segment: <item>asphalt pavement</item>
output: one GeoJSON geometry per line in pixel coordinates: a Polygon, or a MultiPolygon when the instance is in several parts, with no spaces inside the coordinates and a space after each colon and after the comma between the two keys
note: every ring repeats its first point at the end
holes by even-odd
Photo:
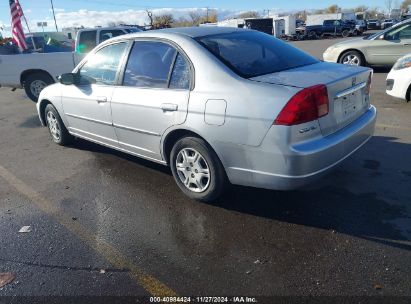
{"type": "MultiPolygon", "coordinates": [[[[46,129],[40,126],[34,104],[26,98],[22,90],[0,89],[0,273],[12,272],[16,277],[13,282],[0,288],[0,296],[135,296],[148,295],[213,296],[217,295],[280,296],[411,296],[411,104],[385,95],[385,80],[388,70],[376,68],[372,88],[372,102],[379,112],[375,137],[329,176],[305,189],[289,192],[278,192],[233,186],[222,199],[210,205],[190,200],[181,193],[167,168],[81,140],[66,148],[53,144],[46,129]],[[18,233],[23,226],[30,226],[30,232],[18,233]]],[[[318,41],[304,41],[292,43],[319,58],[328,46],[339,40],[329,39],[318,41]]]]}

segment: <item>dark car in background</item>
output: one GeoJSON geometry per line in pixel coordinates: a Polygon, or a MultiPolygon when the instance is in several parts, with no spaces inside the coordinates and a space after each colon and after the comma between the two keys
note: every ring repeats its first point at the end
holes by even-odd
{"type": "Polygon", "coordinates": [[[308,26],[305,29],[305,34],[310,38],[315,38],[329,36],[337,36],[348,37],[355,32],[355,22],[353,23],[347,22],[343,20],[325,20],[322,25],[318,25],[308,26]]]}
{"type": "Polygon", "coordinates": [[[397,23],[398,23],[398,21],[394,19],[385,19],[381,24],[381,29],[383,29],[383,30],[391,27],[397,23]]]}
{"type": "Polygon", "coordinates": [[[367,21],[367,26],[368,30],[380,30],[381,28],[381,22],[379,20],[375,19],[371,19],[367,21]]]}

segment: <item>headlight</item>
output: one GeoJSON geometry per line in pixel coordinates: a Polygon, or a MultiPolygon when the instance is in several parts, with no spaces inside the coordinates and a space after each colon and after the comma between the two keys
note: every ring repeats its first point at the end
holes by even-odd
{"type": "Polygon", "coordinates": [[[395,70],[400,70],[402,69],[411,67],[411,56],[407,56],[398,60],[395,64],[393,68],[395,70]]]}

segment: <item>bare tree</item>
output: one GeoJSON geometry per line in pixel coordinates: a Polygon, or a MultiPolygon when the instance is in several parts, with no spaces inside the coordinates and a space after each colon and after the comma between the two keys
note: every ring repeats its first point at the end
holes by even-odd
{"type": "Polygon", "coordinates": [[[391,15],[392,8],[393,6],[394,0],[385,0],[385,3],[388,10],[388,14],[391,15]]]}
{"type": "Polygon", "coordinates": [[[360,6],[354,8],[354,12],[365,12],[369,9],[368,7],[364,5],[360,5],[360,6]]]}
{"type": "Polygon", "coordinates": [[[256,18],[260,17],[260,14],[256,11],[247,11],[249,12],[244,12],[238,15],[237,17],[240,18],[256,18]]]}
{"type": "Polygon", "coordinates": [[[409,5],[411,5],[411,0],[404,0],[401,5],[401,9],[406,10],[408,10],[409,5]]]}
{"type": "Polygon", "coordinates": [[[326,9],[326,13],[333,13],[331,14],[337,13],[341,10],[340,9],[338,5],[335,4],[330,6],[326,9]]]}
{"type": "Polygon", "coordinates": [[[150,26],[153,27],[154,22],[153,17],[153,13],[151,11],[147,10],[146,11],[146,12],[150,21],[150,26]]]}
{"type": "Polygon", "coordinates": [[[154,16],[153,20],[155,29],[156,28],[170,28],[174,21],[174,18],[172,14],[164,14],[162,15],[154,16]]]}
{"type": "Polygon", "coordinates": [[[193,11],[189,13],[189,16],[191,20],[193,25],[199,25],[201,22],[201,15],[195,11],[193,11]]]}

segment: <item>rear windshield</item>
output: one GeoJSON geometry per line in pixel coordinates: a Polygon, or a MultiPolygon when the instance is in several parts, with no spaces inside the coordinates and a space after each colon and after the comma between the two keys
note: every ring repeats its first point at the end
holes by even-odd
{"type": "Polygon", "coordinates": [[[199,37],[196,40],[240,76],[246,78],[251,78],[303,66],[314,64],[319,62],[318,60],[290,45],[269,35],[255,31],[241,31],[243,32],[228,33],[199,37]]]}

